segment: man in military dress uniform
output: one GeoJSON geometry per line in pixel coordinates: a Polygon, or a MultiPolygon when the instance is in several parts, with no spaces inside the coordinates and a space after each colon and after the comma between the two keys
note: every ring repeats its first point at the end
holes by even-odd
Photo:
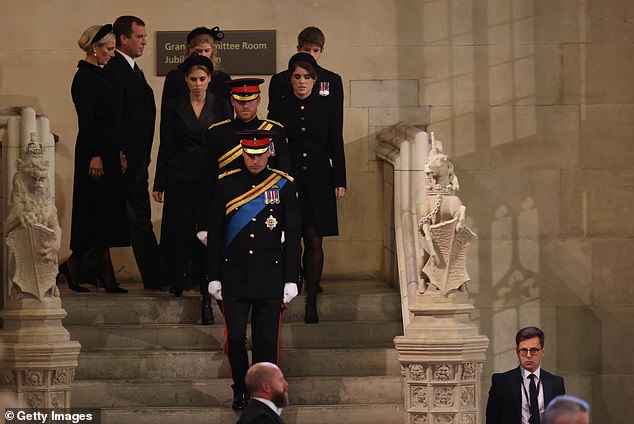
{"type": "Polygon", "coordinates": [[[278,363],[279,330],[282,308],[297,295],[297,284],[300,267],[300,243],[301,221],[299,206],[293,179],[284,172],[267,167],[272,135],[267,132],[241,134],[242,159],[240,167],[221,174],[214,192],[209,219],[209,241],[207,251],[207,261],[210,293],[218,300],[222,300],[227,335],[226,350],[232,372],[234,397],[232,407],[237,410],[246,408],[248,397],[244,379],[249,366],[246,345],[246,332],[248,316],[251,310],[252,347],[252,363],[265,362],[278,363]]]}
{"type": "Polygon", "coordinates": [[[267,119],[259,119],[257,115],[258,107],[261,101],[260,92],[260,86],[265,80],[258,78],[242,78],[228,81],[227,83],[231,88],[231,103],[236,115],[232,121],[228,119],[211,125],[207,135],[207,155],[209,161],[202,186],[201,203],[203,209],[199,211],[198,236],[205,244],[206,236],[206,219],[215,184],[217,175],[238,168],[242,166],[242,147],[240,143],[240,137],[237,133],[244,130],[263,130],[275,132],[275,137],[269,148],[271,157],[269,161],[272,167],[289,173],[290,167],[289,152],[284,128],[277,122],[267,119]]]}

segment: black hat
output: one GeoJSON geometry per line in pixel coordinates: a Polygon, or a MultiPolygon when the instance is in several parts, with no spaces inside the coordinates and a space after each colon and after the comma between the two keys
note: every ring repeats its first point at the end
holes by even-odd
{"type": "Polygon", "coordinates": [[[225,83],[232,88],[231,91],[232,96],[235,100],[242,101],[248,101],[256,99],[260,96],[260,84],[264,83],[264,79],[258,78],[241,78],[239,79],[233,79],[225,83]]]}
{"type": "Polygon", "coordinates": [[[112,24],[105,24],[99,29],[91,41],[91,44],[95,43],[102,39],[107,34],[112,32],[113,28],[112,24]]]}
{"type": "Polygon", "coordinates": [[[210,59],[195,52],[193,52],[185,61],[178,66],[178,67],[183,73],[187,74],[191,67],[198,65],[204,66],[208,69],[210,74],[213,74],[214,67],[212,62],[210,59]]]}
{"type": "Polygon", "coordinates": [[[197,36],[202,34],[206,34],[212,37],[216,42],[221,41],[224,37],[224,32],[222,32],[218,26],[212,27],[214,28],[198,27],[188,33],[187,38],[186,37],[187,44],[190,44],[193,38],[197,36]]]}
{"type": "Polygon", "coordinates": [[[268,152],[272,140],[272,136],[275,132],[264,130],[244,130],[236,132],[236,133],[240,138],[241,145],[244,152],[250,155],[258,155],[268,152]]]}
{"type": "Polygon", "coordinates": [[[316,70],[318,66],[316,61],[314,57],[310,54],[305,52],[298,52],[289,59],[288,68],[290,72],[296,63],[303,62],[310,64],[316,70]]]}

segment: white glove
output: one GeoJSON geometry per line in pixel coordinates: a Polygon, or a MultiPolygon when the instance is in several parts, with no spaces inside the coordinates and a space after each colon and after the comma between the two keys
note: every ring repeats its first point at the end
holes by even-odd
{"type": "Polygon", "coordinates": [[[283,302],[286,304],[290,303],[298,294],[298,288],[296,283],[292,283],[290,282],[285,284],[284,289],[283,302]]]}
{"type": "Polygon", "coordinates": [[[222,300],[222,286],[220,281],[216,280],[209,282],[208,289],[209,293],[218,301],[222,300]]]}
{"type": "Polygon", "coordinates": [[[200,241],[203,245],[207,246],[208,231],[198,231],[196,235],[196,236],[200,241]]]}

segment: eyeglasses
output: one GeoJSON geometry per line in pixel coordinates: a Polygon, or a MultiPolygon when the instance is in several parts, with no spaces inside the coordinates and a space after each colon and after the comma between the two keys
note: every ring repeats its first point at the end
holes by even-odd
{"type": "Polygon", "coordinates": [[[526,357],[530,351],[530,356],[535,356],[544,348],[531,348],[529,349],[523,348],[517,350],[518,352],[521,356],[526,357]]]}

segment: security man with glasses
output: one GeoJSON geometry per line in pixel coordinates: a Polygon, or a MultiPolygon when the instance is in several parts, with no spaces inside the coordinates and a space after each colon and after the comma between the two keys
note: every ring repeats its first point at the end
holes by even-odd
{"type": "Polygon", "coordinates": [[[486,424],[540,424],[541,416],[551,400],[557,396],[565,394],[564,379],[541,369],[541,362],[545,353],[544,340],[544,332],[535,326],[520,329],[516,335],[516,350],[520,366],[506,372],[493,374],[486,410],[486,424]]]}
{"type": "Polygon", "coordinates": [[[246,345],[246,333],[248,317],[251,312],[252,346],[252,363],[265,362],[278,363],[280,325],[282,309],[297,295],[297,285],[300,268],[300,244],[301,216],[295,186],[292,178],[287,173],[267,167],[270,154],[270,147],[278,134],[267,131],[244,131],[237,134],[240,138],[241,154],[240,167],[221,174],[214,192],[209,219],[209,241],[207,249],[207,262],[209,281],[209,292],[217,301],[222,301],[226,330],[226,350],[233,378],[233,410],[243,410],[249,401],[244,379],[249,366],[246,345]]]}

